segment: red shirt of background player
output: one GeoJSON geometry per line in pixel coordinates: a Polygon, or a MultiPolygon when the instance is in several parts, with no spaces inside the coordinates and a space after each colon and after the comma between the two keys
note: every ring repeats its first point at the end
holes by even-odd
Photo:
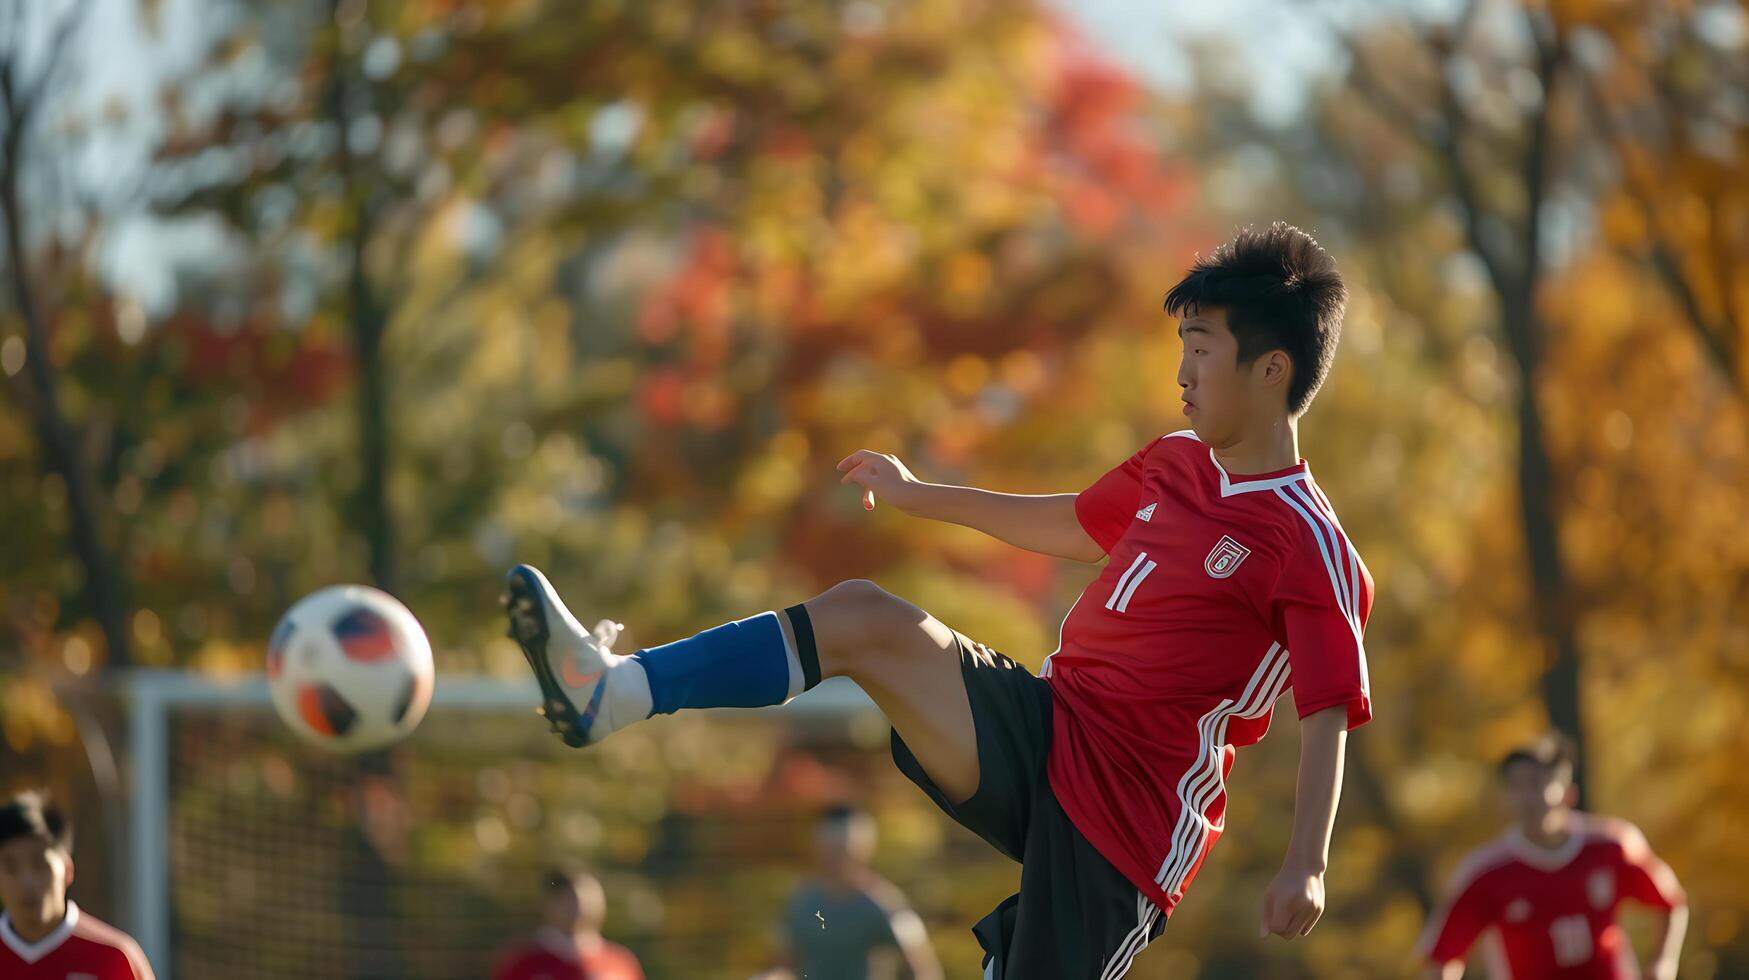
{"type": "Polygon", "coordinates": [[[645,980],[637,958],[624,947],[602,940],[582,949],[578,942],[556,930],[542,929],[537,932],[533,941],[508,953],[493,974],[493,980],[645,980]]]}
{"type": "Polygon", "coordinates": [[[1567,843],[1553,850],[1535,846],[1516,829],[1469,855],[1458,870],[1452,896],[1431,923],[1423,944],[1424,955],[1437,964],[1462,960],[1475,940],[1487,933],[1486,955],[1492,962],[1489,975],[1537,980],[1631,980],[1640,974],[1627,939],[1617,921],[1617,910],[1625,899],[1666,911],[1682,905],[1686,899],[1673,874],[1651,851],[1640,830],[1625,822],[1575,813],[1567,843]]]}
{"type": "Polygon", "coordinates": [[[25,942],[13,929],[9,918],[0,913],[0,976],[12,980],[64,980],[70,977],[93,980],[154,980],[154,975],[140,947],[127,934],[83,912],[69,899],[65,918],[58,927],[34,943],[25,942]]]}

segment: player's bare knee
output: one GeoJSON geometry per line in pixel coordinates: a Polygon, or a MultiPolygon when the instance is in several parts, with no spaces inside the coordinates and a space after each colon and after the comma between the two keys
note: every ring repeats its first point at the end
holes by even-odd
{"type": "Polygon", "coordinates": [[[868,580],[856,579],[839,583],[807,603],[824,668],[827,658],[846,668],[867,657],[889,655],[898,644],[894,642],[903,629],[919,625],[921,614],[916,607],[868,580]]]}
{"type": "Polygon", "coordinates": [[[811,613],[817,607],[830,621],[830,627],[849,632],[868,632],[877,631],[893,622],[904,607],[910,605],[869,580],[854,579],[839,583],[809,603],[811,613]]]}

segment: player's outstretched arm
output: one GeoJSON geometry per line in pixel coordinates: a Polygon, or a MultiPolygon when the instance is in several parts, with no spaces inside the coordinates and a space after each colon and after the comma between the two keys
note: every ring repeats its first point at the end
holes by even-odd
{"type": "Polygon", "coordinates": [[[1027,495],[999,493],[975,488],[926,483],[917,479],[899,459],[891,455],[859,449],[837,465],[844,484],[855,483],[863,489],[863,506],[872,511],[878,498],[907,514],[970,527],[1029,551],[1084,562],[1098,562],[1105,552],[1083,529],[1074,509],[1077,494],[1027,495]]]}
{"type": "Polygon", "coordinates": [[[1267,889],[1262,902],[1260,933],[1290,939],[1307,935],[1319,920],[1325,907],[1324,875],[1328,864],[1329,844],[1341,788],[1348,716],[1347,705],[1340,705],[1306,716],[1301,723],[1302,746],[1297,785],[1293,829],[1283,866],[1267,889]]]}

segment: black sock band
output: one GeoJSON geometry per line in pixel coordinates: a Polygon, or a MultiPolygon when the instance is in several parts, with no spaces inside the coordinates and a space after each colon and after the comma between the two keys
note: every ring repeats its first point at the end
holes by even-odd
{"type": "Polygon", "coordinates": [[[784,610],[791,624],[798,658],[803,674],[803,691],[810,690],[821,682],[821,673],[815,641],[810,619],[804,605],[798,604],[788,607],[784,610]]]}

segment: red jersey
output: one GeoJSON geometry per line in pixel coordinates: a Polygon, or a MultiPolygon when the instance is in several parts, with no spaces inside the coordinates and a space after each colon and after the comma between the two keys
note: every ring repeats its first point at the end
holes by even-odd
{"type": "Polygon", "coordinates": [[[1191,430],[1158,439],[1082,492],[1076,500],[1077,518],[1111,559],[1065,617],[1059,648],[1040,669],[1053,691],[1054,721],[1048,768],[1052,788],[1073,824],[1110,862],[1169,915],[1223,829],[1226,781],[1237,747],[1257,742],[1267,731],[1275,701],[1291,687],[1301,716],[1344,705],[1352,728],[1372,715],[1361,633],[1372,602],[1372,580],[1303,462],[1284,471],[1232,477],[1191,430]]]}
{"type": "Polygon", "coordinates": [[[553,930],[541,929],[533,941],[508,953],[492,974],[493,980],[644,980],[644,974],[636,957],[624,947],[602,941],[585,950],[573,939],[553,930]]]}
{"type": "Polygon", "coordinates": [[[1641,832],[1626,822],[1579,816],[1567,842],[1555,851],[1537,847],[1515,831],[1471,854],[1460,866],[1448,901],[1432,920],[1422,941],[1422,953],[1436,964],[1463,960],[1477,938],[1491,931],[1487,948],[1492,980],[1631,980],[1640,974],[1627,938],[1615,919],[1624,898],[1665,910],[1682,905],[1686,899],[1671,870],[1653,855],[1641,832]]]}
{"type": "Polygon", "coordinates": [[[64,920],[50,933],[34,943],[27,943],[15,932],[8,916],[0,913],[0,976],[12,980],[153,980],[154,975],[140,947],[127,934],[83,912],[69,899],[64,920]]]}

